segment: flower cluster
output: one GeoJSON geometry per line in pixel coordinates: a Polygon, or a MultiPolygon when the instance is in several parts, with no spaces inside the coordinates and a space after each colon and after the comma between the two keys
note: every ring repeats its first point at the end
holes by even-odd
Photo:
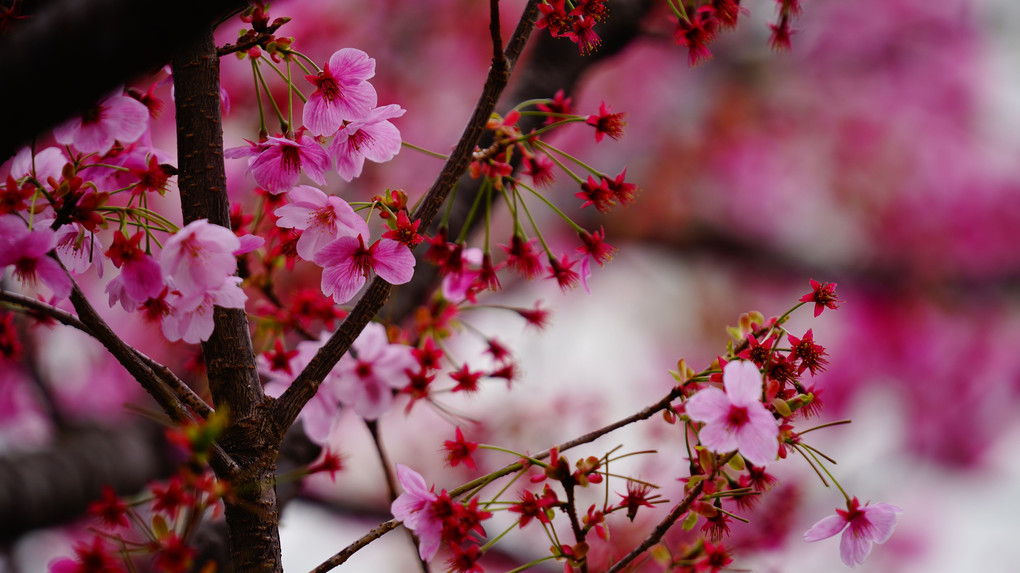
{"type": "Polygon", "coordinates": [[[419,541],[419,556],[427,562],[433,558],[442,544],[452,551],[451,563],[457,571],[470,571],[481,570],[476,561],[480,556],[478,535],[484,537],[485,533],[481,523],[492,516],[490,512],[478,509],[478,497],[473,498],[466,504],[456,501],[444,490],[437,494],[433,488],[428,488],[422,475],[401,464],[397,464],[397,477],[404,491],[391,505],[391,511],[395,518],[403,522],[404,526],[416,534],[419,541]]]}

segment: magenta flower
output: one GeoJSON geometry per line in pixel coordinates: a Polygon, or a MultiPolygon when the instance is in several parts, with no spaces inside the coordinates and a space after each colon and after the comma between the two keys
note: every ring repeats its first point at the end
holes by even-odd
{"type": "Polygon", "coordinates": [[[337,132],[327,151],[330,157],[335,160],[337,171],[344,180],[349,182],[360,175],[366,158],[378,163],[389,161],[399,152],[401,145],[401,136],[399,131],[389,120],[403,115],[407,111],[394,104],[374,108],[364,118],[351,122],[337,132]]]}
{"type": "Polygon", "coordinates": [[[323,174],[330,164],[329,158],[319,144],[309,135],[301,135],[297,141],[284,138],[269,137],[249,168],[257,184],[266,190],[276,194],[287,191],[295,186],[302,170],[314,181],[321,185],[327,184],[323,174]]]}
{"type": "Polygon", "coordinates": [[[170,313],[162,318],[162,330],[165,337],[171,342],[179,340],[194,344],[207,340],[212,334],[214,327],[214,306],[243,309],[247,298],[240,286],[241,277],[227,277],[217,287],[189,295],[184,295],[179,291],[171,291],[166,301],[170,308],[170,313]]]}
{"type": "Polygon", "coordinates": [[[8,214],[0,216],[0,269],[13,264],[15,277],[30,284],[40,280],[49,287],[58,298],[65,298],[70,295],[72,284],[71,279],[57,261],[47,256],[48,252],[56,246],[57,239],[54,231],[48,228],[29,230],[26,224],[17,215],[8,214]]]}
{"type": "Polygon", "coordinates": [[[408,385],[408,372],[418,370],[418,363],[407,345],[389,343],[385,327],[377,323],[369,323],[352,346],[355,353],[347,353],[342,357],[331,375],[336,377],[335,392],[341,403],[351,407],[361,417],[370,420],[376,419],[390,409],[393,401],[393,391],[408,385]]]}
{"type": "Polygon", "coordinates": [[[812,542],[829,538],[841,532],[840,555],[844,564],[852,568],[857,564],[863,563],[870,553],[873,543],[881,544],[887,541],[893,533],[898,517],[903,510],[899,507],[884,503],[860,507],[858,499],[855,497],[847,502],[847,511],[836,509],[836,515],[829,516],[821,520],[804,534],[805,541],[812,542]]]}
{"type": "Polygon", "coordinates": [[[343,48],[332,55],[321,74],[304,76],[317,88],[309,97],[303,108],[303,124],[313,135],[327,135],[335,133],[345,121],[354,121],[363,117],[377,104],[377,95],[375,89],[366,81],[375,75],[375,61],[364,52],[353,48],[343,48]]]}
{"type": "Polygon", "coordinates": [[[438,500],[438,496],[428,487],[423,477],[413,470],[401,464],[396,464],[397,477],[404,491],[391,505],[391,513],[408,529],[414,532],[419,537],[419,554],[422,560],[428,561],[433,558],[439,547],[442,536],[443,522],[431,510],[432,504],[438,500]]]}
{"type": "Polygon", "coordinates": [[[53,129],[55,139],[61,144],[72,145],[78,150],[84,153],[95,153],[102,155],[108,152],[116,139],[125,144],[137,141],[145,132],[148,127],[149,112],[145,105],[130,97],[123,95],[116,95],[104,99],[95,106],[87,110],[79,117],[74,118],[53,129]]]}
{"type": "Polygon", "coordinates": [[[367,248],[364,244],[364,234],[356,237],[345,236],[340,238],[319,250],[314,259],[315,263],[323,267],[321,282],[322,292],[327,296],[332,296],[337,304],[347,303],[364,286],[371,270],[391,284],[403,284],[409,281],[413,275],[415,260],[413,255],[407,246],[389,239],[380,239],[367,248]]]}
{"type": "Polygon", "coordinates": [[[236,259],[233,252],[240,248],[240,241],[229,229],[209,223],[206,219],[200,219],[188,224],[168,239],[160,255],[160,262],[164,275],[171,278],[176,289],[185,297],[220,287],[228,277],[236,271],[236,259]]]}
{"type": "Polygon", "coordinates": [[[311,262],[320,250],[330,243],[343,236],[355,237],[359,235],[368,235],[369,231],[366,222],[358,216],[346,201],[336,196],[328,196],[319,189],[308,186],[297,186],[288,193],[289,204],[280,207],[273,212],[278,216],[277,226],[284,228],[294,228],[302,231],[296,246],[298,255],[311,262]]]}
{"type": "Polygon", "coordinates": [[[723,377],[725,392],[714,387],[702,389],[686,401],[686,412],[692,420],[706,423],[699,432],[699,438],[702,445],[713,452],[724,453],[736,450],[748,461],[757,466],[764,467],[776,458],[778,451],[778,426],[774,417],[761,402],[762,378],[757,368],[751,361],[732,361],[725,365],[723,377]]]}

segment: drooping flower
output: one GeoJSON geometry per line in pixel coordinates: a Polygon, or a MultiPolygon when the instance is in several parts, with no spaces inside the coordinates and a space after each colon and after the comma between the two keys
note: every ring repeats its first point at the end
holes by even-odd
{"type": "Polygon", "coordinates": [[[709,6],[701,6],[689,20],[681,18],[677,23],[674,33],[674,39],[677,44],[688,48],[689,66],[693,67],[713,57],[707,45],[716,38],[717,28],[717,21],[714,15],[714,9],[709,6]]]}
{"type": "Polygon", "coordinates": [[[805,541],[812,542],[829,538],[841,532],[840,555],[844,564],[852,568],[857,564],[863,563],[870,553],[873,543],[882,544],[890,538],[897,522],[898,516],[903,510],[899,507],[884,503],[861,506],[855,497],[847,501],[847,510],[836,509],[836,513],[821,520],[804,534],[805,541]]]}
{"type": "Polygon", "coordinates": [[[834,310],[838,309],[838,303],[844,302],[837,299],[835,291],[837,283],[820,283],[810,278],[810,285],[813,290],[799,299],[800,302],[815,302],[814,316],[817,317],[827,308],[834,310]]]}
{"type": "Polygon", "coordinates": [[[431,511],[431,507],[439,498],[427,485],[423,477],[412,469],[398,463],[396,465],[397,477],[404,491],[391,505],[391,512],[395,518],[403,522],[404,526],[415,533],[419,539],[419,556],[426,561],[430,561],[438,549],[442,537],[443,521],[431,511]]]}
{"type": "Polygon", "coordinates": [[[478,448],[478,443],[466,441],[462,431],[459,426],[456,429],[456,436],[455,440],[448,440],[444,441],[444,449],[446,453],[446,460],[452,468],[462,463],[470,469],[475,470],[477,466],[471,456],[474,451],[478,448]]]}
{"type": "Polygon", "coordinates": [[[49,573],[121,573],[125,571],[106,544],[102,536],[96,535],[93,539],[91,545],[83,542],[74,545],[75,559],[66,558],[55,560],[49,564],[49,573]]]}
{"type": "Polygon", "coordinates": [[[145,132],[148,127],[149,112],[143,104],[132,98],[124,95],[114,95],[101,101],[80,116],[68,121],[53,129],[54,137],[61,144],[74,146],[78,151],[85,153],[95,153],[102,155],[110,150],[115,140],[124,143],[132,143],[139,139],[145,132]]]}
{"type": "MultiPolygon", "coordinates": [[[[110,283],[118,282],[122,285],[123,293],[134,302],[139,304],[144,302],[148,299],[157,296],[163,287],[163,276],[159,264],[139,247],[140,242],[144,235],[140,231],[128,240],[121,232],[117,231],[114,236],[114,242],[105,254],[113,261],[115,266],[121,268],[121,274],[110,283]]],[[[107,293],[112,289],[108,284],[107,293]]]]}
{"type": "Polygon", "coordinates": [[[327,135],[335,133],[345,121],[354,121],[365,116],[377,104],[377,95],[375,89],[366,81],[375,75],[375,60],[362,51],[354,48],[344,48],[332,54],[321,73],[304,77],[317,88],[309,97],[303,108],[303,124],[313,135],[327,135]]]}
{"type": "Polygon", "coordinates": [[[175,287],[182,295],[186,296],[217,288],[236,270],[236,259],[233,253],[240,247],[240,240],[227,228],[212,224],[203,218],[188,224],[168,239],[160,255],[160,262],[164,275],[172,279],[175,287]]]}
{"type": "Polygon", "coordinates": [[[545,278],[554,278],[562,290],[566,291],[576,287],[577,283],[581,280],[581,276],[571,268],[579,261],[570,259],[568,254],[564,253],[559,261],[551,255],[549,257],[550,269],[550,274],[545,278]]]}
{"type": "Polygon", "coordinates": [[[580,206],[583,208],[592,205],[602,214],[608,213],[615,204],[615,194],[608,188],[608,180],[604,178],[597,180],[592,176],[589,175],[587,181],[581,184],[581,191],[575,193],[575,196],[586,201],[580,206]]]}
{"type": "Polygon", "coordinates": [[[368,227],[364,220],[354,212],[348,203],[341,198],[333,195],[328,196],[319,189],[309,186],[297,186],[288,193],[290,203],[276,209],[274,213],[278,216],[277,226],[285,228],[294,228],[303,231],[297,242],[297,254],[306,260],[312,261],[322,248],[341,237],[352,237],[368,234],[368,227]]]}
{"type": "Polygon", "coordinates": [[[187,295],[182,294],[178,291],[171,291],[166,300],[171,311],[162,319],[162,330],[165,337],[172,342],[179,340],[194,344],[208,340],[214,329],[214,306],[243,309],[247,296],[240,286],[241,277],[228,276],[219,285],[213,288],[187,295]]]}
{"type": "Polygon", "coordinates": [[[257,184],[272,193],[281,193],[291,189],[297,184],[301,170],[319,185],[326,185],[324,173],[330,164],[330,159],[322,148],[312,137],[302,134],[296,141],[287,138],[269,137],[258,155],[249,167],[257,184]]]}
{"type": "Polygon", "coordinates": [[[47,256],[48,252],[56,246],[56,236],[53,230],[46,228],[28,229],[27,225],[15,214],[0,215],[0,269],[10,265],[14,265],[14,277],[30,284],[40,280],[49,287],[58,298],[65,298],[70,295],[72,286],[71,279],[57,261],[47,256]]]}
{"type": "Polygon", "coordinates": [[[88,232],[80,225],[76,223],[61,226],[56,232],[56,252],[61,262],[70,273],[77,275],[84,273],[89,268],[95,265],[99,278],[103,276],[104,267],[103,258],[100,254],[103,250],[103,244],[96,234],[88,232]]]}
{"type": "Polygon", "coordinates": [[[597,114],[589,115],[586,119],[586,123],[595,127],[596,130],[595,135],[596,142],[601,142],[605,135],[617,140],[621,138],[623,134],[623,129],[626,125],[624,113],[611,113],[613,107],[608,105],[603,101],[597,114]]]}
{"type": "Polygon", "coordinates": [[[565,95],[564,91],[561,89],[554,94],[553,98],[546,103],[540,103],[536,105],[537,109],[549,115],[543,124],[548,125],[564,119],[560,117],[555,117],[551,114],[561,115],[570,114],[572,111],[572,98],[565,95]]]}
{"type": "Polygon", "coordinates": [[[358,415],[368,420],[375,420],[389,409],[393,401],[393,391],[405,387],[408,382],[408,371],[416,370],[418,363],[408,346],[389,342],[384,325],[370,322],[352,346],[354,352],[346,354],[341,358],[332,374],[335,378],[335,394],[343,404],[352,407],[358,415]]]}
{"type": "Polygon", "coordinates": [[[736,450],[748,461],[757,466],[764,467],[775,459],[778,452],[778,441],[779,429],[775,419],[760,401],[763,386],[762,377],[755,365],[747,361],[733,361],[726,364],[723,374],[724,391],[714,387],[702,389],[686,401],[686,412],[692,420],[706,423],[699,432],[699,439],[704,447],[716,453],[725,453],[736,450]]]}
{"type": "Polygon", "coordinates": [[[389,120],[403,115],[407,111],[395,104],[391,104],[373,109],[362,118],[351,122],[339,130],[327,150],[330,157],[335,160],[338,174],[346,181],[350,182],[361,174],[366,158],[378,163],[389,161],[401,150],[401,136],[399,131],[389,120]]]}
{"type": "Polygon", "coordinates": [[[403,284],[409,281],[413,275],[415,263],[414,256],[406,245],[387,239],[379,239],[368,248],[364,243],[364,235],[358,235],[357,238],[346,236],[340,238],[321,249],[312,260],[323,268],[321,283],[322,292],[327,296],[332,296],[338,304],[346,303],[354,297],[367,281],[369,274],[374,271],[377,275],[392,284],[403,284]]]}

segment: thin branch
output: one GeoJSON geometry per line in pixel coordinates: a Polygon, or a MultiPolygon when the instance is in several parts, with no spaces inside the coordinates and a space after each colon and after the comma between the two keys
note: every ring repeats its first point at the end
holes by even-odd
{"type": "Polygon", "coordinates": [[[395,519],[391,519],[374,528],[356,541],[315,568],[309,573],[324,573],[333,569],[342,564],[360,549],[397,527],[401,522],[395,519]]]}
{"type": "MultiPolygon", "coordinates": [[[[466,171],[473,151],[479,140],[501,94],[509,81],[510,74],[534,26],[538,13],[539,0],[530,0],[505,50],[505,61],[502,66],[494,59],[478,102],[470,119],[456,147],[436,180],[411,218],[422,220],[421,227],[427,228],[461,175],[466,171]]],[[[273,415],[280,427],[287,427],[293,423],[300,411],[315,394],[321,382],[387,300],[392,286],[377,276],[366,292],[339,328],[323,346],[274,405],[273,415]]]]}
{"type": "Polygon", "coordinates": [[[665,533],[669,531],[678,519],[685,515],[692,503],[701,495],[704,485],[704,479],[695,484],[688,493],[638,546],[608,569],[606,573],[613,573],[621,570],[635,559],[661,540],[665,533]]]}
{"type": "MultiPolygon", "coordinates": [[[[168,386],[187,407],[206,420],[213,412],[211,407],[167,367],[151,358],[133,347],[129,347],[138,359],[159,375],[160,379],[168,386]]],[[[0,300],[17,305],[40,315],[53,319],[60,323],[77,329],[91,336],[97,336],[91,329],[72,314],[33,298],[6,290],[0,289],[0,300]]]]}

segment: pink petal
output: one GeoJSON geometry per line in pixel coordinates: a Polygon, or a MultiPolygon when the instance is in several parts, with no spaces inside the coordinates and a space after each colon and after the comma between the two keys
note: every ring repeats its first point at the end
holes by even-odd
{"type": "Polygon", "coordinates": [[[144,303],[147,299],[158,296],[163,287],[163,275],[159,265],[151,256],[143,255],[140,259],[124,265],[122,269],[122,278],[124,290],[128,297],[139,303],[144,303]]]}
{"type": "Polygon", "coordinates": [[[299,177],[300,171],[298,167],[293,165],[285,165],[282,159],[282,150],[278,144],[265,150],[252,162],[250,169],[255,179],[256,183],[271,193],[277,194],[286,191],[294,187],[299,177]]]}
{"type": "Polygon", "coordinates": [[[872,548],[872,541],[865,536],[857,534],[852,528],[848,528],[843,532],[840,545],[840,556],[844,564],[853,569],[856,564],[863,563],[870,553],[872,548]]]}
{"type": "Polygon", "coordinates": [[[72,288],[72,282],[66,271],[54,260],[48,257],[44,256],[39,258],[36,264],[36,269],[37,275],[43,283],[50,287],[56,297],[61,299],[66,298],[70,295],[72,288]]]}
{"type": "Polygon", "coordinates": [[[764,407],[760,405],[752,405],[747,408],[749,419],[747,423],[737,431],[737,441],[740,453],[746,460],[757,466],[764,467],[775,460],[778,453],[778,436],[779,428],[774,418],[764,407]]]}
{"type": "Polygon", "coordinates": [[[808,530],[804,535],[805,542],[813,542],[829,538],[841,532],[847,525],[847,521],[841,516],[837,514],[826,517],[819,521],[808,530]]]}
{"type": "Polygon", "coordinates": [[[344,117],[339,107],[330,105],[322,96],[322,92],[316,89],[309,97],[302,110],[302,123],[314,135],[330,135],[336,132],[343,123],[344,117]]]}
{"type": "Polygon", "coordinates": [[[734,405],[745,406],[760,404],[763,380],[757,367],[752,361],[730,361],[724,369],[723,378],[726,394],[734,405]]]}
{"type": "Polygon", "coordinates": [[[702,445],[711,451],[718,453],[723,453],[733,451],[738,449],[738,441],[735,433],[721,423],[709,423],[702,428],[698,434],[699,439],[702,445]]]}
{"type": "Polygon", "coordinates": [[[732,404],[728,396],[720,389],[713,387],[708,387],[699,391],[685,402],[685,410],[689,417],[694,421],[710,423],[720,423],[724,422],[732,404]]]}
{"type": "Polygon", "coordinates": [[[886,542],[892,534],[898,519],[898,514],[903,512],[902,508],[884,503],[878,503],[864,508],[865,513],[872,526],[872,535],[875,542],[881,544],[886,542]]]}
{"type": "Polygon", "coordinates": [[[342,48],[332,54],[327,65],[330,73],[337,79],[350,83],[365,81],[375,76],[375,60],[367,55],[364,51],[353,48],[342,48]]]}
{"type": "Polygon", "coordinates": [[[337,265],[324,267],[321,279],[321,288],[324,295],[332,297],[337,304],[343,304],[351,300],[366,283],[366,277],[354,264],[352,259],[348,258],[347,260],[337,265]]]}
{"type": "Polygon", "coordinates": [[[392,284],[405,284],[412,278],[415,265],[415,259],[409,248],[404,244],[388,239],[381,239],[374,251],[373,258],[373,268],[377,275],[392,284]]]}
{"type": "Polygon", "coordinates": [[[265,242],[265,238],[252,234],[248,234],[238,237],[241,246],[231,254],[237,256],[249,253],[261,247],[265,242]]]}
{"type": "Polygon", "coordinates": [[[102,122],[113,137],[123,143],[131,143],[137,141],[145,132],[148,127],[149,112],[145,105],[130,96],[115,96],[102,103],[105,108],[102,122]]]}

